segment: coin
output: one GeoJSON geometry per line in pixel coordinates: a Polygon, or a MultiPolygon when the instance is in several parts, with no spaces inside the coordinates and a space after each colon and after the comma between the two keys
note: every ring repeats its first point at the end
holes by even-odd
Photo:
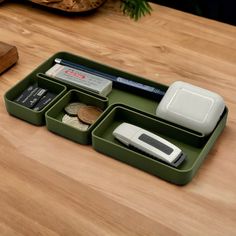
{"type": "Polygon", "coordinates": [[[89,125],[83,123],[77,118],[79,117],[73,117],[66,114],[65,114],[62,119],[62,122],[66,124],[76,128],[82,131],[86,131],[89,127],[89,125]]]}
{"type": "Polygon", "coordinates": [[[79,110],[82,106],[86,106],[85,105],[84,103],[75,102],[73,103],[69,103],[65,108],[66,113],[71,116],[77,116],[77,114],[79,110]]]}
{"type": "Polygon", "coordinates": [[[83,122],[87,124],[93,124],[101,114],[103,112],[100,108],[93,106],[84,106],[80,108],[78,112],[78,118],[83,122]]]}

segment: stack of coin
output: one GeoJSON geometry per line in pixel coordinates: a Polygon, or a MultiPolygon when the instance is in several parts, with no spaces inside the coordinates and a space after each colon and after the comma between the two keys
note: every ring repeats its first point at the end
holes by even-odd
{"type": "Polygon", "coordinates": [[[62,121],[64,123],[74,127],[82,131],[86,131],[89,127],[89,126],[93,124],[101,114],[103,111],[99,108],[95,106],[90,106],[83,103],[77,102],[72,102],[74,103],[70,103],[65,107],[64,111],[65,109],[66,114],[63,116],[62,121]]]}

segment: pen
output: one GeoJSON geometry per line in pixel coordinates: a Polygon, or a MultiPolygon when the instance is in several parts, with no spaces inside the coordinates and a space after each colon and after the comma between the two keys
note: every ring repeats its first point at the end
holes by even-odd
{"type": "Polygon", "coordinates": [[[165,95],[165,91],[163,91],[157,88],[147,85],[134,81],[126,79],[121,77],[117,77],[106,73],[101,72],[83,65],[82,65],[65,60],[64,59],[56,58],[54,61],[55,63],[74,68],[75,69],[81,70],[86,72],[89,73],[100,76],[106,79],[110,80],[114,82],[114,85],[120,86],[125,89],[133,89],[143,93],[145,95],[149,95],[159,100],[160,101],[163,97],[165,95]]]}

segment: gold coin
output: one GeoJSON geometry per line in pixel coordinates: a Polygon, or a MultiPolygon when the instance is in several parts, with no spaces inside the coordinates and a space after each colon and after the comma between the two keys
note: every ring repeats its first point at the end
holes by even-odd
{"type": "Polygon", "coordinates": [[[93,106],[84,106],[80,108],[78,112],[78,118],[83,122],[87,124],[91,124],[90,125],[94,123],[101,114],[103,112],[100,108],[93,106]]]}

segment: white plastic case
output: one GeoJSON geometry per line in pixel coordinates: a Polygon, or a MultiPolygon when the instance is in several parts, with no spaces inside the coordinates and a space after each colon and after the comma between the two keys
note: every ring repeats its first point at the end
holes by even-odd
{"type": "Polygon", "coordinates": [[[173,144],[164,139],[157,135],[139,127],[125,122],[121,123],[113,132],[114,137],[127,146],[136,148],[141,151],[153,157],[163,161],[175,167],[177,167],[183,162],[186,157],[182,150],[173,144]]]}
{"type": "Polygon", "coordinates": [[[162,99],[158,106],[156,111],[156,115],[161,118],[174,123],[206,135],[212,132],[225,108],[225,104],[223,98],[219,95],[215,93],[210,91],[190,84],[185,82],[180,81],[176,81],[169,87],[165,95],[162,99]]]}

